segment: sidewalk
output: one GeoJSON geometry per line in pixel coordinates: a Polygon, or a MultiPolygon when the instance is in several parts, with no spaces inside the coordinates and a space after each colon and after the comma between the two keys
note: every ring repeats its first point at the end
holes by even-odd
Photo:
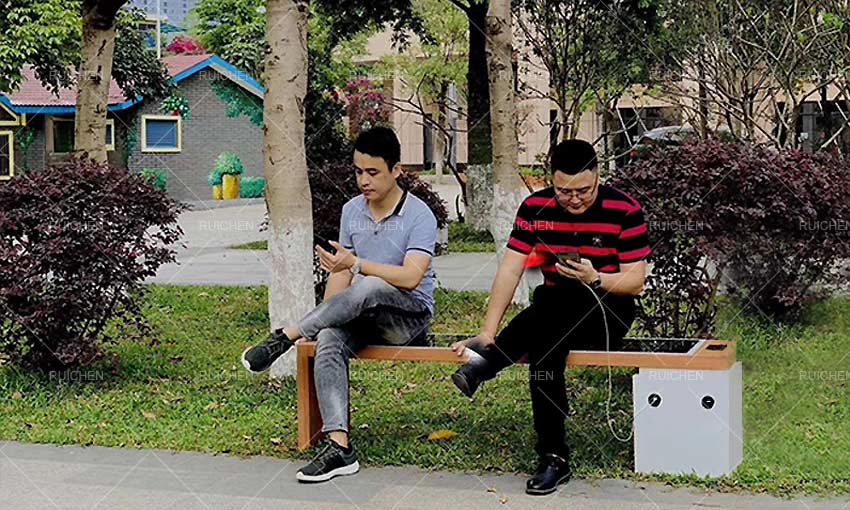
{"type": "Polygon", "coordinates": [[[780,510],[846,510],[848,498],[820,500],[808,497],[790,501],[763,495],[720,494],[696,489],[674,489],[658,483],[636,483],[618,480],[585,481],[573,480],[556,494],[544,497],[531,497],[524,494],[525,477],[517,475],[480,475],[431,471],[405,467],[364,468],[356,476],[342,477],[321,485],[299,484],[293,476],[301,464],[273,458],[257,457],[244,459],[195,453],[176,453],[164,451],[91,447],[39,445],[0,441],[0,506],[11,510],[76,509],[165,510],[224,509],[357,509],[407,510],[420,509],[523,509],[678,510],[706,508],[780,510]]]}
{"type": "MultiPolygon", "coordinates": [[[[183,240],[177,248],[177,262],[162,266],[154,277],[146,279],[146,283],[185,285],[253,286],[268,285],[270,278],[270,265],[268,253],[263,251],[229,249],[233,246],[267,239],[267,232],[259,232],[266,206],[261,202],[247,200],[237,205],[225,208],[202,209],[195,203],[196,209],[181,214],[179,223],[184,232],[183,240]]],[[[497,270],[495,254],[481,253],[457,253],[434,258],[434,267],[440,286],[455,290],[488,291],[497,270]]]]}
{"type": "MultiPolygon", "coordinates": [[[[257,286],[268,285],[270,279],[270,258],[266,251],[227,249],[212,247],[201,249],[189,249],[178,253],[178,263],[168,264],[160,268],[156,276],[147,279],[146,283],[185,285],[257,286]]],[[[460,253],[436,257],[433,263],[440,287],[458,290],[481,291],[489,291],[497,268],[495,254],[479,253],[460,253]]]]}

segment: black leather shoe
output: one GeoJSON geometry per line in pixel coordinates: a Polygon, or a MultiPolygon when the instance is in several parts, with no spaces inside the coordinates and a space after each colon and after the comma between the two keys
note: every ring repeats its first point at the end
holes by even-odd
{"type": "Polygon", "coordinates": [[[541,458],[538,468],[534,475],[527,483],[526,493],[530,495],[545,495],[554,492],[560,484],[566,483],[571,477],[571,472],[568,460],[554,454],[547,454],[541,458]]]}
{"type": "Polygon", "coordinates": [[[471,399],[482,381],[479,375],[477,367],[470,363],[467,363],[459,368],[451,377],[451,379],[455,386],[466,396],[471,399]]]}

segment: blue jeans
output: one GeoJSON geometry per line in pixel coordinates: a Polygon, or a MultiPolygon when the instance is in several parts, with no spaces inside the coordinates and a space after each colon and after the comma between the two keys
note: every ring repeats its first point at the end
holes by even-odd
{"type": "Polygon", "coordinates": [[[367,276],[357,280],[348,288],[330,298],[307,314],[297,326],[303,336],[317,340],[314,375],[319,406],[323,422],[322,432],[339,431],[348,431],[349,391],[348,367],[350,357],[369,343],[400,345],[424,342],[431,316],[431,312],[426,305],[406,292],[394,287],[379,277],[367,276]]]}

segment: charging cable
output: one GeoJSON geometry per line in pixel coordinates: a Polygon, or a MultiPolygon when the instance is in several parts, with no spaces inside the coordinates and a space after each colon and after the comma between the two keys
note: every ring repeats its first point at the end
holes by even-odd
{"type": "MultiPolygon", "coordinates": [[[[611,417],[610,408],[613,395],[612,382],[612,370],[609,362],[607,365],[607,389],[606,412],[606,419],[609,428],[614,438],[621,442],[631,442],[634,432],[634,422],[632,422],[632,426],[628,436],[624,437],[619,436],[613,425],[613,420],[611,417]]],[[[607,316],[602,301],[595,291],[587,284],[580,280],[579,281],[593,296],[596,300],[602,313],[602,318],[605,332],[606,346],[606,353],[610,354],[610,335],[607,320],[607,316]]]]}

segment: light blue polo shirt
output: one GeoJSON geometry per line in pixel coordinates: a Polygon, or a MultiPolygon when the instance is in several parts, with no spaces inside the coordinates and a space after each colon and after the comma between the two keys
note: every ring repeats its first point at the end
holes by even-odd
{"type": "MultiPolygon", "coordinates": [[[[342,246],[355,252],[360,258],[374,262],[402,266],[406,253],[418,251],[433,256],[436,242],[437,226],[436,218],[428,206],[416,196],[404,191],[401,200],[393,212],[382,220],[376,223],[369,210],[365,197],[361,194],[348,201],[343,207],[341,216],[339,241],[342,246]]],[[[410,292],[412,296],[420,300],[433,314],[435,277],[431,261],[418,286],[410,292]]]]}

